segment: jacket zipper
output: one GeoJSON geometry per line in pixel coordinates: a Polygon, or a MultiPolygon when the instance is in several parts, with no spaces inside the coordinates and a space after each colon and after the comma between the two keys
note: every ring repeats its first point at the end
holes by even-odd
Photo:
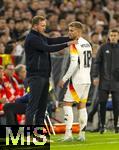
{"type": "Polygon", "coordinates": [[[40,70],[40,55],[38,58],[38,70],[40,70]]]}

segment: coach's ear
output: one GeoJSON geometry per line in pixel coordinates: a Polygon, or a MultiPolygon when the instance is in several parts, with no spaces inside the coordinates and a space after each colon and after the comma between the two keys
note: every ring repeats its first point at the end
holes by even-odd
{"type": "Polygon", "coordinates": [[[119,81],[119,68],[116,68],[113,72],[113,76],[116,81],[119,81]]]}

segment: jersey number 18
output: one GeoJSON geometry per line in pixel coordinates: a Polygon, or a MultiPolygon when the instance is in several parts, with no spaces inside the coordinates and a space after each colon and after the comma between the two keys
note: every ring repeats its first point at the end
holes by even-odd
{"type": "Polygon", "coordinates": [[[90,67],[91,54],[91,51],[85,51],[83,52],[84,56],[84,67],[86,68],[90,67]]]}

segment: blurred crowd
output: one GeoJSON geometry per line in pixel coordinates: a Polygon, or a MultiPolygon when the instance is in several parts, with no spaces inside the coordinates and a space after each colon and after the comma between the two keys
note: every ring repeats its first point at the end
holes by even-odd
{"type": "Polygon", "coordinates": [[[26,77],[26,69],[25,65],[20,64],[15,67],[13,64],[8,64],[4,66],[4,69],[2,65],[0,65],[0,115],[3,115],[4,113],[3,108],[4,104],[9,103],[14,103],[16,100],[17,99],[23,96],[24,94],[25,96],[25,86],[24,81],[26,77]]]}

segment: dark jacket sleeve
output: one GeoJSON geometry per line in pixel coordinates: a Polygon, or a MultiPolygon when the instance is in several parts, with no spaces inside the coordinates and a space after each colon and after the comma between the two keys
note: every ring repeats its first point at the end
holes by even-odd
{"type": "Polygon", "coordinates": [[[92,79],[97,78],[99,78],[100,74],[101,65],[102,61],[102,47],[100,47],[97,53],[96,57],[93,62],[91,70],[91,75],[92,79]]]}
{"type": "Polygon", "coordinates": [[[47,40],[49,45],[54,44],[59,44],[64,43],[70,41],[72,40],[68,38],[70,37],[62,37],[52,38],[48,38],[47,36],[47,40]]]}
{"type": "Polygon", "coordinates": [[[29,44],[31,48],[36,50],[39,51],[50,52],[54,52],[59,51],[67,47],[68,47],[67,43],[58,44],[52,45],[48,45],[47,42],[44,41],[37,37],[34,38],[33,36],[29,41],[29,44]]]}
{"type": "Polygon", "coordinates": [[[93,80],[93,75],[92,75],[94,67],[93,67],[95,59],[96,58],[92,57],[91,67],[90,72],[91,83],[93,80]]]}

